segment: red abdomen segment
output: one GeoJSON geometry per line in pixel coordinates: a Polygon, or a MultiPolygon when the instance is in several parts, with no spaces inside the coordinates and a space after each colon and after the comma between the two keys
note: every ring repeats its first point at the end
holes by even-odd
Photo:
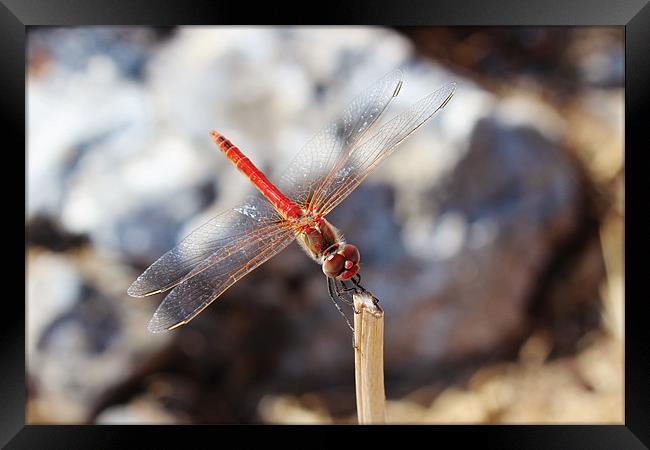
{"type": "Polygon", "coordinates": [[[285,196],[278,188],[274,186],[258,168],[235,146],[227,138],[213,130],[209,132],[214,141],[224,153],[225,155],[257,188],[272,204],[288,218],[292,218],[300,216],[302,212],[301,208],[285,196]]]}

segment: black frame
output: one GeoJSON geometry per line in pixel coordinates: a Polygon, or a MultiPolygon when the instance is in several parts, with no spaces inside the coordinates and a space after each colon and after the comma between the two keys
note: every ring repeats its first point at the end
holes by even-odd
{"type": "MultiPolygon", "coordinates": [[[[327,23],[350,24],[390,23],[396,25],[597,25],[625,27],[625,155],[627,162],[626,184],[640,179],[634,172],[642,167],[633,148],[647,147],[648,140],[642,127],[650,106],[650,98],[645,83],[650,77],[650,7],[647,0],[549,0],[541,2],[463,0],[387,2],[383,5],[367,0],[353,2],[327,0],[316,8],[308,4],[302,9],[293,6],[283,7],[276,2],[249,4],[207,0],[158,2],[147,0],[118,1],[114,0],[2,0],[0,11],[1,87],[2,123],[6,124],[3,142],[9,137],[25,146],[25,172],[27,154],[25,126],[25,61],[26,27],[33,25],[73,25],[208,24],[277,22],[282,23],[327,23]]],[[[433,445],[453,439],[454,445],[473,440],[479,444],[505,448],[643,448],[650,443],[650,361],[642,312],[643,296],[628,296],[625,306],[625,422],[621,425],[591,426],[466,426],[408,427],[408,432],[432,434],[418,437],[431,439],[433,445]]],[[[172,446],[171,435],[182,432],[184,445],[194,445],[189,439],[187,427],[57,426],[25,425],[25,311],[14,295],[3,297],[3,325],[0,329],[0,443],[11,448],[122,448],[136,445],[135,438],[144,438],[152,447],[157,440],[172,446]],[[12,305],[16,309],[10,313],[6,309],[12,305]]],[[[223,434],[239,428],[192,427],[192,439],[214,439],[214,446],[229,438],[223,434]]],[[[358,433],[404,430],[405,427],[332,427],[325,430],[353,429],[358,433]]],[[[642,216],[632,208],[625,222],[626,234],[639,229],[642,216]]],[[[639,279],[639,265],[626,264],[626,288],[629,293],[630,282],[639,279]]],[[[273,433],[285,427],[254,426],[256,432],[273,433]]],[[[626,189],[626,201],[638,195],[631,189],[626,189]]],[[[625,245],[626,263],[631,257],[632,246],[625,245]]],[[[5,145],[4,157],[17,153],[5,145]]],[[[300,427],[312,431],[313,427],[300,427]]]]}

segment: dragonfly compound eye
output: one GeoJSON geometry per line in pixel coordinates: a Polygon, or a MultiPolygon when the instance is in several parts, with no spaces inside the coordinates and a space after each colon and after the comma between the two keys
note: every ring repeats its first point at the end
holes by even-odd
{"type": "MultiPolygon", "coordinates": [[[[343,248],[339,253],[342,254],[347,261],[352,261],[353,265],[357,265],[360,261],[360,254],[357,247],[351,244],[346,244],[343,248]]],[[[347,266],[346,269],[350,269],[347,266]]]]}
{"type": "Polygon", "coordinates": [[[342,255],[338,253],[334,253],[326,257],[322,265],[322,270],[328,277],[335,278],[342,272],[344,271],[344,267],[346,260],[342,255]]]}
{"type": "Polygon", "coordinates": [[[340,280],[347,280],[353,277],[359,272],[359,268],[360,254],[358,250],[355,245],[349,244],[345,244],[341,250],[337,254],[343,258],[343,270],[337,274],[336,278],[340,280]]]}

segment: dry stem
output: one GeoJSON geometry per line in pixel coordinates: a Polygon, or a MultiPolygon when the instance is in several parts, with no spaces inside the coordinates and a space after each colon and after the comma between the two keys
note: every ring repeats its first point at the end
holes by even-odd
{"type": "Polygon", "coordinates": [[[353,294],[355,313],[354,317],[355,369],[356,394],[358,418],[359,424],[384,423],[386,419],[385,414],[385,400],[383,362],[384,312],[372,295],[367,291],[353,294]]]}

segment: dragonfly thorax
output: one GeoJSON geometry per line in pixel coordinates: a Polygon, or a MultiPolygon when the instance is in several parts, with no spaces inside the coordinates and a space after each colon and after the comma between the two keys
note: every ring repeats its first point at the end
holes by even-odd
{"type": "Polygon", "coordinates": [[[337,279],[346,280],[357,274],[359,267],[360,256],[357,247],[345,242],[340,232],[330,223],[322,217],[312,217],[301,220],[297,227],[297,241],[310,257],[322,265],[322,269],[326,276],[337,279]]]}

